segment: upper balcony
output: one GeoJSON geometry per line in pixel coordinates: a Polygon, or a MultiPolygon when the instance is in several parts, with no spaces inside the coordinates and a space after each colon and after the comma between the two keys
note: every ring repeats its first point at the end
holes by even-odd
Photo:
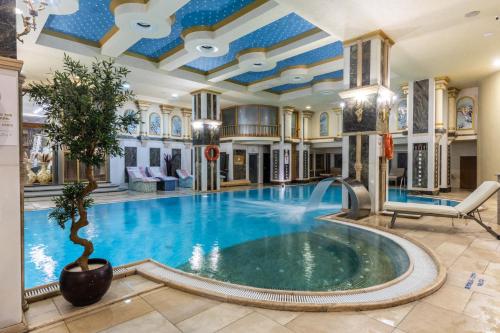
{"type": "Polygon", "coordinates": [[[257,137],[261,138],[264,137],[268,137],[279,138],[280,134],[279,125],[223,125],[221,128],[221,138],[240,137],[257,137]]]}

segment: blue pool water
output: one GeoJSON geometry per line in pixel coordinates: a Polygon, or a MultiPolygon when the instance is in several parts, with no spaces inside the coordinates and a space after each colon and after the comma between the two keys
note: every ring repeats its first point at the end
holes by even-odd
{"type": "MultiPolygon", "coordinates": [[[[337,186],[330,187],[317,210],[305,212],[308,199],[314,189],[314,185],[304,185],[241,191],[95,205],[89,212],[90,225],[84,230],[82,235],[92,240],[95,248],[94,257],[108,258],[114,266],[149,258],[186,271],[227,281],[262,287],[274,287],[282,289],[324,290],[345,289],[355,284],[359,288],[391,280],[404,272],[407,265],[405,255],[393,247],[397,245],[379,239],[365,231],[354,232],[336,224],[314,219],[323,214],[337,212],[341,207],[341,189],[337,186]],[[273,265],[282,275],[300,269],[307,273],[301,281],[270,281],[275,274],[266,274],[273,265]],[[378,271],[369,265],[373,262],[382,263],[378,271]],[[338,265],[324,265],[323,262],[338,262],[338,265]],[[330,281],[326,277],[338,276],[330,281]],[[379,250],[372,247],[378,243],[379,250]]],[[[82,253],[82,248],[71,243],[68,238],[68,230],[62,230],[55,222],[47,221],[49,210],[25,212],[25,284],[27,288],[56,281],[63,266],[75,260],[82,253]]],[[[390,200],[451,205],[457,204],[452,201],[409,196],[406,192],[392,189],[389,194],[390,200]]]]}

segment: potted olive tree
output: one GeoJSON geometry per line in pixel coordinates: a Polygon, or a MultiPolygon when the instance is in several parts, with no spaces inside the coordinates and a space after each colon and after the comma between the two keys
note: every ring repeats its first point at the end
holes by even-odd
{"type": "Polygon", "coordinates": [[[126,77],[129,72],[125,67],[116,67],[113,60],[97,60],[89,67],[65,55],[62,70],[54,72],[52,78],[43,82],[29,84],[27,91],[31,100],[44,107],[46,118],[44,131],[55,148],[68,150],[70,160],[79,161],[84,164],[86,181],[65,185],[62,195],[55,199],[55,207],[48,217],[56,222],[64,229],[66,224],[70,222],[70,241],[84,248],[82,255],[63,269],[60,278],[60,287],[63,297],[77,307],[96,303],[108,290],[113,276],[111,264],[105,259],[90,258],[94,250],[93,243],[79,234],[80,230],[89,224],[88,210],[94,202],[90,195],[98,186],[94,174],[94,170],[105,163],[108,156],[124,155],[118,140],[119,133],[126,131],[128,127],[139,122],[138,114],[119,115],[116,110],[133,98],[132,92],[125,88],[126,77]]]}

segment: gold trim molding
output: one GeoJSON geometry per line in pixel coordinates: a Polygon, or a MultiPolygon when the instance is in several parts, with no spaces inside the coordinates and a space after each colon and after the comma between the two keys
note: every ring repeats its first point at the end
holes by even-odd
{"type": "Polygon", "coordinates": [[[14,70],[15,71],[20,72],[23,66],[23,61],[16,59],[5,57],[0,56],[0,69],[10,70],[14,70]]]}
{"type": "Polygon", "coordinates": [[[114,13],[115,9],[119,6],[125,4],[135,3],[140,4],[146,4],[150,1],[148,0],[112,0],[110,3],[109,8],[112,13],[114,13]]]}
{"type": "Polygon", "coordinates": [[[387,40],[390,44],[391,46],[395,44],[395,41],[386,34],[383,30],[379,29],[374,31],[361,35],[357,37],[346,40],[343,42],[344,46],[345,47],[358,42],[359,41],[363,41],[375,38],[378,38],[382,40],[387,40]]]}
{"type": "Polygon", "coordinates": [[[208,89],[201,89],[194,91],[189,94],[194,95],[201,93],[207,93],[219,95],[223,93],[216,91],[208,89]]]}

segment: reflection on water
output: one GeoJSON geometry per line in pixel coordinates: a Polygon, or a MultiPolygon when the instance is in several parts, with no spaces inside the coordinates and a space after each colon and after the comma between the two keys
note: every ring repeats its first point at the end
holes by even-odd
{"type": "Polygon", "coordinates": [[[189,260],[191,270],[196,271],[200,269],[202,267],[204,258],[203,259],[204,252],[203,254],[203,249],[201,244],[196,244],[193,248],[192,256],[189,260]]]}
{"type": "Polygon", "coordinates": [[[29,255],[29,260],[35,265],[37,269],[43,272],[45,284],[51,282],[57,279],[55,274],[55,270],[57,263],[52,257],[46,255],[45,250],[46,247],[43,245],[38,245],[31,248],[29,255]]]}

